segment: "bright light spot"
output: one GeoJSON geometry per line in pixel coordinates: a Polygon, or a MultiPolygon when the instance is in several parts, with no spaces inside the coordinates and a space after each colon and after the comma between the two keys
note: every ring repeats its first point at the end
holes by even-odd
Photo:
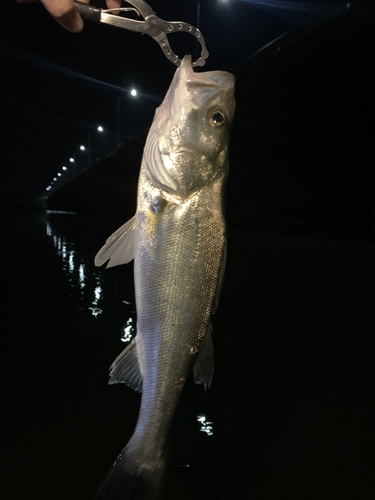
{"type": "Polygon", "coordinates": [[[92,303],[92,307],[87,308],[92,311],[91,312],[94,317],[98,317],[99,315],[103,313],[103,311],[101,308],[97,307],[99,299],[101,298],[102,290],[101,286],[98,285],[94,290],[94,299],[92,303]]]}
{"type": "Polygon", "coordinates": [[[54,176],[53,181],[56,181],[58,179],[55,177],[54,176]]]}
{"type": "Polygon", "coordinates": [[[60,177],[62,174],[60,172],[56,175],[60,177]]]}
{"type": "Polygon", "coordinates": [[[102,126],[98,126],[97,130],[100,132],[103,132],[104,130],[102,126]]]}
{"type": "Polygon", "coordinates": [[[84,145],[81,145],[80,148],[81,151],[85,151],[86,149],[84,145]]]}
{"type": "Polygon", "coordinates": [[[75,265],[74,267],[74,253],[75,252],[71,251],[69,253],[69,270],[72,274],[74,270],[75,265]]]}
{"type": "Polygon", "coordinates": [[[206,425],[208,426],[204,426],[200,429],[201,431],[206,433],[207,435],[212,436],[213,434],[212,430],[214,429],[212,428],[214,427],[206,425]]]}
{"type": "Polygon", "coordinates": [[[130,93],[133,97],[137,96],[137,91],[133,88],[130,93]]]}
{"type": "Polygon", "coordinates": [[[85,287],[85,269],[83,264],[80,264],[79,269],[79,279],[80,287],[83,288],[85,287]]]}
{"type": "Polygon", "coordinates": [[[208,436],[212,436],[213,434],[213,422],[207,422],[205,416],[198,416],[197,419],[201,424],[200,432],[205,432],[208,436]]]}
{"type": "Polygon", "coordinates": [[[102,291],[102,288],[99,286],[97,286],[94,291],[94,296],[95,298],[94,303],[97,304],[99,299],[100,299],[102,291]]]}
{"type": "Polygon", "coordinates": [[[66,168],[68,167],[64,166],[63,165],[62,170],[66,171],[68,169],[66,168]]]}
{"type": "Polygon", "coordinates": [[[92,311],[91,312],[94,317],[97,317],[104,312],[103,311],[101,308],[95,307],[91,307],[87,308],[92,311]]]}
{"type": "Polygon", "coordinates": [[[127,322],[127,326],[124,329],[124,334],[122,338],[121,336],[121,341],[124,342],[129,342],[132,340],[134,331],[134,328],[132,324],[133,323],[133,319],[131,318],[129,318],[127,322]]]}
{"type": "Polygon", "coordinates": [[[65,241],[66,240],[63,240],[62,249],[62,257],[65,261],[67,254],[67,247],[65,241]]]}

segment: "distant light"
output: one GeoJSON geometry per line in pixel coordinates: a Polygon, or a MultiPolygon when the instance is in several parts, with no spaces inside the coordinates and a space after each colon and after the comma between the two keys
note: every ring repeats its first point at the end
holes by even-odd
{"type": "Polygon", "coordinates": [[[72,158],[69,158],[69,161],[72,163],[75,161],[74,158],[70,157],[72,158]]]}
{"type": "Polygon", "coordinates": [[[59,176],[63,175],[59,172],[57,175],[58,176],[59,176]]]}
{"type": "Polygon", "coordinates": [[[68,167],[64,166],[63,165],[62,170],[66,171],[68,169],[66,168],[68,167]]]}
{"type": "Polygon", "coordinates": [[[81,145],[80,148],[81,151],[85,151],[86,149],[84,145],[81,145]]]}
{"type": "Polygon", "coordinates": [[[53,181],[56,181],[57,180],[56,176],[54,179],[53,177],[53,181]]]}
{"type": "Polygon", "coordinates": [[[104,130],[102,126],[98,126],[97,130],[100,132],[103,132],[104,130]]]}
{"type": "Polygon", "coordinates": [[[132,89],[130,93],[133,97],[137,96],[137,92],[136,89],[132,89]]]}

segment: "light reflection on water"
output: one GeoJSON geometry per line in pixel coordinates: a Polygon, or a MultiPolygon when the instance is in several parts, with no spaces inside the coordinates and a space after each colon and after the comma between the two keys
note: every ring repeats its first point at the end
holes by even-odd
{"type": "Polygon", "coordinates": [[[50,221],[46,221],[46,233],[52,240],[57,253],[61,259],[62,269],[68,279],[70,287],[70,297],[79,301],[78,311],[89,310],[93,317],[97,317],[104,312],[102,306],[103,298],[103,288],[102,284],[103,280],[103,271],[94,267],[92,254],[87,255],[77,249],[74,243],[59,235],[57,230],[50,221]]]}
{"type": "Polygon", "coordinates": [[[94,291],[94,299],[92,303],[92,305],[89,309],[94,317],[96,317],[104,311],[99,307],[98,306],[99,301],[101,297],[102,292],[102,288],[100,285],[96,287],[94,291]]]}
{"type": "MultiPolygon", "coordinates": [[[[94,264],[95,253],[88,251],[66,237],[52,221],[52,216],[46,223],[46,233],[52,242],[57,254],[61,260],[61,267],[64,273],[66,280],[69,285],[69,295],[72,299],[76,309],[82,313],[86,312],[92,317],[97,318],[102,317],[106,311],[110,322],[113,316],[113,308],[117,307],[115,312],[121,317],[117,326],[121,342],[129,342],[135,335],[134,302],[119,296],[120,292],[114,291],[110,284],[105,287],[106,268],[97,268],[94,264]],[[118,302],[117,306],[113,306],[114,302],[118,302]]],[[[77,223],[73,214],[59,214],[60,218],[70,218],[72,226],[77,223]]],[[[116,319],[112,322],[116,324],[116,319]]]]}
{"type": "Polygon", "coordinates": [[[201,424],[200,429],[201,432],[205,432],[208,436],[212,436],[213,434],[213,422],[209,422],[207,421],[205,416],[202,416],[198,415],[197,420],[197,421],[201,424]]]}
{"type": "Polygon", "coordinates": [[[127,322],[127,326],[124,329],[124,334],[121,338],[121,341],[124,342],[128,342],[133,338],[135,333],[135,329],[133,323],[133,319],[131,318],[129,318],[127,322]]]}

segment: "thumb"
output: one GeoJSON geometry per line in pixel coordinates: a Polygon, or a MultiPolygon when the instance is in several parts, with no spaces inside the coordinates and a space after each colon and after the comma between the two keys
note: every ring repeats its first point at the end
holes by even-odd
{"type": "MultiPolygon", "coordinates": [[[[80,32],[83,28],[83,21],[78,13],[73,0],[40,0],[48,12],[66,29],[72,32],[80,32]]],[[[16,0],[20,3],[29,3],[35,0],[16,0]]],[[[89,3],[89,0],[79,0],[85,3],[89,3]]]]}

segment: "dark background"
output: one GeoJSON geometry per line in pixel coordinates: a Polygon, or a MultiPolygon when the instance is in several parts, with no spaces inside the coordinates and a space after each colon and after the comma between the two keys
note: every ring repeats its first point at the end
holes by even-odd
{"type": "MultiPolygon", "coordinates": [[[[211,53],[206,69],[225,69],[235,73],[237,109],[231,143],[231,169],[227,192],[228,258],[224,289],[214,321],[215,373],[212,387],[206,393],[188,380],[174,420],[170,442],[170,467],[165,499],[183,500],[296,499],[373,499],[374,485],[374,237],[374,38],[375,4],[369,1],[345,3],[325,2],[231,2],[225,5],[201,0],[200,25],[211,53]],[[200,432],[196,417],[203,412],[213,424],[213,437],[200,432]]],[[[67,33],[36,5],[22,6],[5,2],[0,31],[2,60],[1,97],[1,253],[2,273],[1,324],[2,412],[0,497],[6,499],[90,499],[131,434],[138,414],[139,396],[124,386],[107,386],[108,367],[124,346],[120,338],[135,313],[131,265],[103,272],[92,267],[93,257],[107,236],[134,213],[136,184],[145,136],[155,109],[165,93],[175,70],[150,38],[88,23],[80,36],[67,33]],[[73,154],[76,168],[55,185],[46,201],[46,186],[73,154]],[[80,158],[78,146],[92,134],[92,168],[88,169],[87,157],[80,158]],[[101,282],[100,316],[91,315],[93,292],[101,282]],[[133,85],[141,92],[138,101],[131,101],[127,92],[133,85]],[[120,97],[120,143],[118,148],[117,110],[120,97]],[[95,126],[101,122],[106,134],[97,137],[95,126]],[[55,211],[72,211],[76,214],[45,212],[46,204],[55,211]]],[[[151,5],[162,18],[197,23],[197,3],[156,1],[151,5]]],[[[184,52],[187,38],[177,48],[184,52]]]]}

